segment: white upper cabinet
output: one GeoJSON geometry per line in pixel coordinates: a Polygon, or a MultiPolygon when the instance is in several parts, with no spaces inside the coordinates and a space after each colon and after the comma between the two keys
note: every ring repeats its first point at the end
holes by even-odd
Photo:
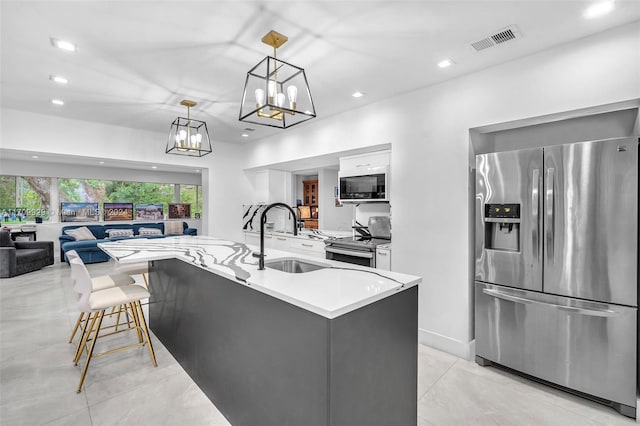
{"type": "Polygon", "coordinates": [[[390,166],[391,154],[391,150],[387,150],[383,151],[379,151],[365,154],[362,154],[340,158],[340,171],[350,170],[349,171],[362,169],[365,172],[368,168],[373,168],[383,166],[390,166]]]}
{"type": "Polygon", "coordinates": [[[290,172],[269,169],[255,172],[254,183],[254,204],[270,204],[276,202],[283,202],[289,205],[293,205],[292,186],[292,176],[290,172]]]}

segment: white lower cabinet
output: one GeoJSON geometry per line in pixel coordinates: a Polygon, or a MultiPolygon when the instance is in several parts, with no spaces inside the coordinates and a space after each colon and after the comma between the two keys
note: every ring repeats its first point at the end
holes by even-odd
{"type": "Polygon", "coordinates": [[[376,248],[376,268],[383,270],[391,271],[391,250],[387,248],[376,248]]]}
{"type": "Polygon", "coordinates": [[[324,241],[298,238],[289,238],[289,251],[302,254],[320,258],[325,258],[325,246],[324,241]]]}
{"type": "MultiPolygon", "coordinates": [[[[281,235],[264,235],[264,244],[266,249],[274,249],[294,253],[302,254],[320,258],[325,258],[324,241],[307,239],[303,238],[289,237],[281,235]]],[[[259,233],[245,232],[245,244],[260,246],[260,238],[259,233]]]]}
{"type": "Polygon", "coordinates": [[[270,240],[270,245],[267,247],[272,248],[279,250],[286,251],[287,251],[289,246],[288,242],[288,238],[283,236],[279,236],[275,235],[277,236],[273,236],[272,240],[270,240]]]}

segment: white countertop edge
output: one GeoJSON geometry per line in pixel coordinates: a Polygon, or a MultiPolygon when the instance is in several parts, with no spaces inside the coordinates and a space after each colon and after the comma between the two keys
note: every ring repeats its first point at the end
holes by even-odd
{"type": "MultiPolygon", "coordinates": [[[[234,274],[230,274],[220,266],[207,267],[196,264],[174,253],[160,252],[153,255],[149,255],[144,259],[128,258],[115,260],[123,264],[160,260],[177,259],[211,273],[219,275],[241,285],[246,286],[305,310],[312,312],[328,319],[333,319],[410,288],[418,285],[422,282],[422,278],[399,273],[374,269],[376,275],[391,280],[395,280],[388,275],[400,275],[413,278],[405,283],[399,283],[395,286],[385,291],[375,295],[341,307],[334,310],[328,310],[283,293],[271,289],[252,281],[252,275],[246,282],[238,279],[234,274]]],[[[272,260],[284,257],[292,257],[304,259],[317,263],[328,263],[335,264],[340,262],[319,259],[309,256],[277,250],[267,249],[267,253],[272,260]]],[[[366,274],[368,269],[373,269],[345,263],[344,267],[355,270],[362,269],[366,274]]],[[[99,248],[103,249],[103,245],[113,244],[114,242],[97,243],[99,248]]],[[[256,248],[250,244],[246,246],[256,248]]],[[[313,274],[313,271],[305,274],[313,274]]]]}

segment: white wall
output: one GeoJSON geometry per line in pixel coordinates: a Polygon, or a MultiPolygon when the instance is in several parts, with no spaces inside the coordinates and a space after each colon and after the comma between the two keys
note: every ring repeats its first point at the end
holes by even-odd
{"type": "Polygon", "coordinates": [[[67,164],[36,160],[8,160],[0,157],[0,170],[3,175],[73,178],[96,179],[111,180],[115,179],[125,181],[164,183],[174,183],[202,185],[201,174],[157,171],[153,170],[140,170],[125,168],[93,165],[67,164]]]}
{"type": "Polygon", "coordinates": [[[627,100],[640,97],[640,32],[637,22],[434,86],[330,118],[311,121],[277,136],[257,143],[248,154],[247,166],[257,167],[288,160],[384,143],[392,143],[393,255],[394,270],[421,276],[419,311],[420,341],[464,357],[471,357],[472,347],[472,234],[469,212],[473,207],[471,194],[473,182],[469,167],[469,128],[627,100]]]}
{"type": "Polygon", "coordinates": [[[154,132],[92,122],[66,119],[51,115],[36,114],[3,107],[1,111],[0,147],[4,149],[23,150],[54,154],[62,154],[72,156],[81,156],[128,161],[147,162],[150,166],[156,164],[172,164],[188,166],[194,169],[206,167],[209,162],[209,156],[199,158],[165,154],[166,138],[165,128],[154,132]]]}
{"type": "Polygon", "coordinates": [[[335,204],[335,189],[338,185],[338,171],[330,169],[320,169],[318,175],[318,195],[319,209],[318,213],[319,217],[319,228],[323,230],[351,231],[351,225],[353,217],[353,206],[348,204],[338,207],[335,204]]]}
{"type": "Polygon", "coordinates": [[[242,204],[251,204],[253,189],[252,177],[254,173],[244,173],[242,163],[244,148],[226,143],[215,143],[213,149],[213,153],[209,155],[210,159],[210,168],[203,170],[203,201],[203,212],[207,212],[208,223],[203,229],[203,234],[235,241],[244,241],[244,236],[242,232],[242,204]]]}

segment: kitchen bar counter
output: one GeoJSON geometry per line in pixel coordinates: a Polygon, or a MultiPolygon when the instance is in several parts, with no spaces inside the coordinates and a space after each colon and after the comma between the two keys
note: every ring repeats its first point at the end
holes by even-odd
{"type": "Polygon", "coordinates": [[[99,247],[120,263],[128,263],[175,258],[220,275],[282,300],[330,319],[339,316],[416,285],[421,281],[420,277],[369,268],[327,260],[318,261],[314,258],[282,251],[266,249],[266,261],[282,258],[296,257],[329,266],[328,268],[302,274],[292,274],[268,268],[260,272],[257,267],[257,259],[250,254],[254,251],[258,251],[257,247],[204,236],[188,237],[179,236],[160,239],[130,239],[98,244],[99,247]]]}
{"type": "Polygon", "coordinates": [[[257,270],[257,259],[251,255],[257,247],[208,237],[199,236],[156,239],[132,239],[100,244],[101,248],[120,263],[149,261],[149,321],[151,330],[233,426],[269,426],[408,425],[417,423],[417,302],[419,277],[410,276],[308,257],[275,250],[267,250],[267,260],[295,257],[325,264],[329,268],[303,273],[287,273],[272,269],[257,270]]]}

